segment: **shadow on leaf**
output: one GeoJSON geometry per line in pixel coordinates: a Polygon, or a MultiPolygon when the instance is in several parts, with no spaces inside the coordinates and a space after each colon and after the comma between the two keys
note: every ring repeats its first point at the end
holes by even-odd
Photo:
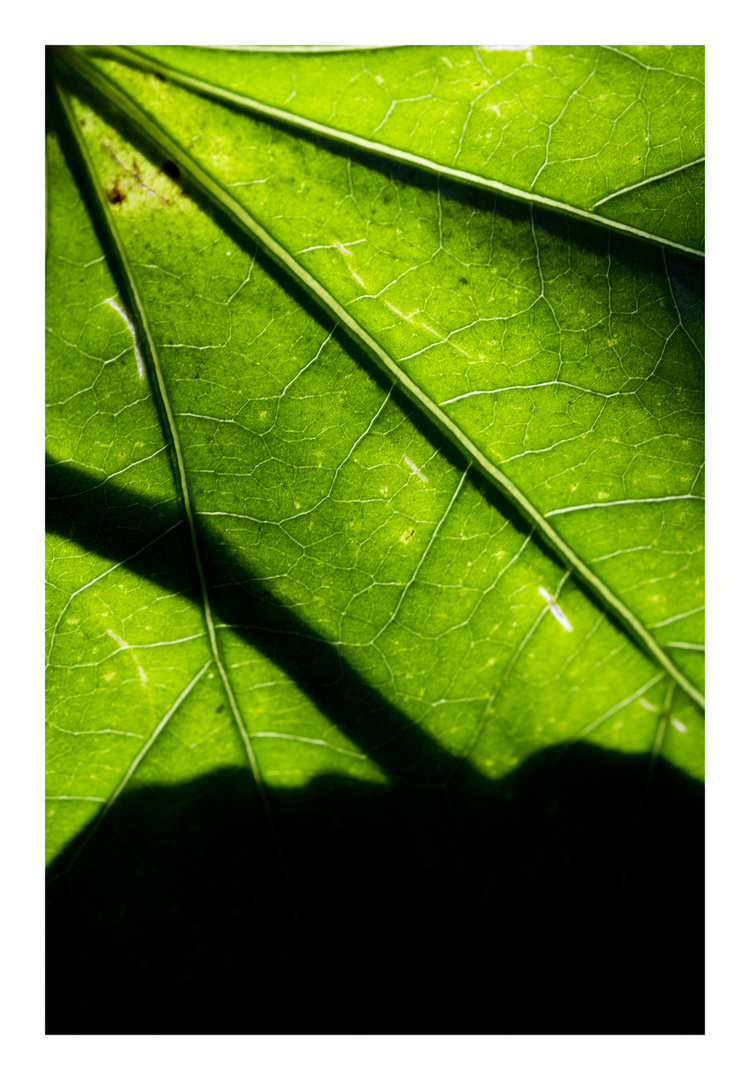
{"type": "MultiPolygon", "coordinates": [[[[506,781],[492,785],[468,769],[457,773],[449,788],[420,789],[399,782],[386,789],[327,776],[297,790],[271,789],[271,807],[292,874],[285,880],[249,774],[229,769],[175,787],[144,787],[123,793],[71,869],[50,885],[48,915],[48,1034],[434,1033],[695,1034],[703,1032],[702,870],[702,787],[662,762],[652,777],[636,835],[633,812],[643,788],[648,762],[579,744],[548,768],[555,751],[537,753],[506,781]]],[[[51,867],[52,877],[68,858],[68,851],[51,867]]]]}
{"type": "MultiPolygon", "coordinates": [[[[299,789],[270,789],[271,809],[292,878],[287,882],[249,773],[231,769],[176,787],[131,787],[97,827],[96,820],[50,867],[48,946],[48,1034],[315,1032],[699,1033],[703,1029],[702,868],[703,788],[663,762],[654,772],[635,836],[633,829],[649,762],[581,745],[538,752],[502,783],[492,784],[447,754],[361,678],[338,652],[274,599],[220,540],[202,527],[201,538],[213,574],[237,587],[212,590],[215,610],[226,622],[244,621],[244,639],[278,663],[340,730],[358,743],[392,780],[386,788],[324,776],[299,789]]],[[[66,464],[50,468],[48,529],[198,602],[199,593],[179,505],[160,506],[66,464]]]]}
{"type": "MultiPolygon", "coordinates": [[[[172,787],[137,787],[137,776],[102,822],[91,825],[51,866],[48,900],[48,1034],[426,1033],[697,1034],[703,1031],[703,788],[663,762],[655,769],[634,831],[649,762],[584,746],[538,752],[503,782],[492,784],[448,756],[356,673],[340,654],[273,598],[221,538],[201,522],[200,537],[215,611],[252,645],[277,662],[335,726],[358,744],[392,779],[386,788],[324,775],[299,789],[271,789],[268,797],[291,877],[285,876],[249,773],[230,769],[172,787]]],[[[50,471],[49,529],[199,603],[200,595],[182,509],[175,501],[161,505],[59,462],[50,471]]],[[[488,206],[489,196],[444,186],[450,197],[488,206]]],[[[389,164],[385,172],[430,187],[435,182],[389,164]]],[[[274,269],[296,301],[313,310],[313,303],[274,269]]],[[[547,231],[574,231],[569,221],[543,218],[547,231]]],[[[623,259],[638,249],[627,241],[615,241],[623,259]]]]}

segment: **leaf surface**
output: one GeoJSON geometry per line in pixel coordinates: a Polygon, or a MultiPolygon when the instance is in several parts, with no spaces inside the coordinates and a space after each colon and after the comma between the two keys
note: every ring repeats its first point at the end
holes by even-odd
{"type": "Polygon", "coordinates": [[[535,46],[510,49],[468,47],[415,46],[396,49],[305,52],[254,51],[249,63],[247,51],[169,47],[108,51],[220,100],[362,148],[537,205],[549,206],[697,254],[704,246],[704,50],[694,47],[535,46]]]}
{"type": "MultiPolygon", "coordinates": [[[[149,842],[138,827],[151,792],[183,792],[174,805],[193,809],[249,780],[258,811],[241,834],[257,845],[251,893],[270,927],[267,873],[307,935],[314,910],[321,919],[334,893],[305,884],[318,872],[330,883],[344,834],[378,856],[348,874],[360,903],[395,874],[372,820],[421,821],[433,840],[410,842],[433,874],[447,870],[435,829],[452,798],[477,839],[468,862],[474,874],[487,846],[473,814],[511,790],[514,775],[552,776],[583,751],[635,762],[655,751],[678,776],[702,778],[703,433],[702,267],[673,248],[695,238],[669,200],[660,205],[668,248],[446,175],[445,165],[583,210],[633,184],[631,116],[648,89],[647,113],[665,117],[640,178],[685,168],[699,126],[680,93],[698,77],[699,50],[632,57],[610,50],[552,50],[548,84],[540,82],[543,58],[463,49],[407,49],[310,55],[164,49],[148,53],[199,79],[278,107],[292,103],[297,116],[360,138],[348,145],[275,122],[108,56],[59,66],[48,153],[48,431],[49,435],[48,860],[83,878],[81,912],[101,879],[105,836],[129,834],[138,854],[149,842]],[[577,167],[537,165],[529,119],[535,108],[551,133],[574,119],[584,84],[611,125],[577,167]],[[337,841],[305,840],[301,822],[318,803],[325,820],[351,821],[337,841]],[[431,171],[362,150],[374,138],[442,167],[431,171]],[[500,153],[488,155],[475,127],[480,109],[500,153]],[[529,151],[509,172],[505,130],[529,151]],[[308,866],[316,842],[329,869],[308,866]],[[381,100],[403,103],[378,120],[381,100]]],[[[420,884],[383,940],[400,941],[413,917],[434,935],[420,884]]],[[[290,970],[283,931],[284,945],[253,953],[264,981],[290,970]]],[[[622,801],[631,825],[646,767],[622,801]]],[[[165,818],[157,862],[181,832],[165,818]]],[[[357,933],[349,915],[338,922],[342,937],[357,933]]],[[[548,163],[565,156],[550,135],[548,163]]],[[[492,908],[491,879],[476,887],[492,908]]],[[[582,913],[577,884],[569,908],[582,913]]]]}

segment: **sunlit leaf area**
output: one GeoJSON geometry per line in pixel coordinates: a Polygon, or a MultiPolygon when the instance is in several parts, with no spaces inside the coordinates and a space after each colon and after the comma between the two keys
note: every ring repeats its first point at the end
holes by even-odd
{"type": "Polygon", "coordinates": [[[58,47],[47,53],[46,345],[47,489],[47,1032],[51,1034],[437,1033],[698,1034],[703,1030],[704,431],[703,362],[704,55],[702,46],[450,46],[363,48],[58,47]]]}

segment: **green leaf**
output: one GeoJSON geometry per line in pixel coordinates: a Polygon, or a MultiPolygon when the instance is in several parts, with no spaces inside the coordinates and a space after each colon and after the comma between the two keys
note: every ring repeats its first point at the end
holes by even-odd
{"type": "MultiPolygon", "coordinates": [[[[57,51],[52,58],[48,150],[48,860],[51,866],[52,1022],[55,1033],[98,1031],[382,1030],[417,998],[438,1031],[462,1018],[497,1024],[479,986],[480,960],[505,965],[509,986],[530,988],[540,961],[548,980],[605,980],[618,1025],[649,1022],[663,995],[698,971],[683,921],[635,1007],[609,971],[628,963],[650,906],[677,885],[692,932],[699,896],[703,713],[703,448],[702,263],[683,252],[699,248],[702,49],[552,49],[519,54],[457,47],[309,53],[188,49],[57,51]],[[604,904],[591,920],[590,892],[619,899],[614,925],[604,904]],[[118,973],[110,1021],[95,991],[118,973]],[[683,821],[676,841],[664,837],[675,815],[683,821]],[[231,996],[236,967],[250,985],[231,996]],[[384,992],[382,960],[399,985],[384,992]]],[[[524,1030],[521,1007],[504,1002],[508,1030],[524,1030]]],[[[552,1006],[540,1008],[541,1030],[561,1021],[552,1006]]],[[[701,1026],[694,1009],[683,1010],[684,1031],[701,1026]]]]}
{"type": "Polygon", "coordinates": [[[364,149],[536,205],[551,207],[698,255],[704,247],[704,53],[696,47],[523,47],[516,49],[419,46],[371,51],[322,51],[319,55],[255,51],[249,64],[246,51],[171,47],[104,51],[210,96],[264,116],[287,121],[307,132],[327,135],[355,149],[364,149]]]}

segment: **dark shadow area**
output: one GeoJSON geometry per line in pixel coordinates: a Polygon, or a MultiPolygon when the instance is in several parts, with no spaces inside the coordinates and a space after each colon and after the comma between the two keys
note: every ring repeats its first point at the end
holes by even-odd
{"type": "MultiPolygon", "coordinates": [[[[201,534],[215,612],[222,621],[242,622],[244,639],[278,663],[340,730],[356,742],[394,781],[384,788],[326,777],[295,791],[271,791],[272,811],[292,878],[290,890],[248,772],[229,771],[180,787],[127,790],[90,839],[83,833],[50,868],[48,947],[48,1033],[563,1033],[700,1033],[703,1029],[703,788],[662,762],[653,775],[635,838],[632,832],[648,769],[647,761],[579,746],[539,753],[503,783],[491,784],[466,767],[453,775],[455,763],[295,615],[279,603],[223,543],[203,527],[201,534]]],[[[160,506],[66,464],[49,468],[48,528],[198,603],[199,593],[188,539],[178,506],[160,506]]]]}
{"type": "MultiPolygon", "coordinates": [[[[328,718],[393,778],[409,778],[413,783],[428,784],[441,780],[453,765],[436,744],[359,675],[337,648],[315,633],[300,616],[280,602],[240,559],[221,535],[199,518],[196,523],[212,609],[217,622],[232,624],[234,633],[282,668],[328,718]]],[[[65,463],[48,462],[46,532],[65,537],[115,563],[125,563],[130,570],[173,594],[186,596],[200,608],[202,599],[184,512],[179,504],[161,505],[109,481],[98,483],[85,471],[65,463]]]]}
{"type": "MultiPolygon", "coordinates": [[[[227,541],[205,518],[197,517],[196,527],[212,609],[218,624],[231,624],[234,632],[284,670],[328,718],[391,776],[421,786],[442,782],[453,770],[456,763],[375,688],[365,681],[336,647],[318,635],[298,614],[279,601],[227,541]]],[[[180,504],[153,501],[109,480],[98,481],[83,469],[47,458],[46,532],[67,538],[114,563],[127,564],[128,569],[174,594],[187,596],[200,608],[202,599],[187,526],[180,504]]],[[[483,495],[521,530],[528,528],[513,507],[495,489],[483,484],[483,495]]],[[[612,618],[592,595],[605,617],[612,618]]],[[[448,456],[458,453],[448,445],[448,456]]]]}
{"type": "Polygon", "coordinates": [[[398,783],[384,789],[324,776],[303,789],[270,791],[272,811],[291,870],[290,885],[283,875],[249,774],[232,769],[177,787],[148,787],[125,792],[75,862],[50,885],[48,905],[48,1034],[436,1033],[577,1034],[700,1034],[703,1030],[703,945],[702,787],[661,762],[654,772],[636,836],[632,834],[635,808],[642,792],[648,762],[579,745],[562,756],[538,753],[504,783],[492,784],[465,770],[447,788],[429,790],[398,783]]]}
{"type": "MultiPolygon", "coordinates": [[[[199,519],[199,535],[214,612],[287,673],[329,718],[393,779],[387,788],[323,777],[301,789],[270,791],[272,812],[292,878],[287,881],[249,773],[232,769],[177,787],[137,787],[137,778],[98,827],[76,839],[49,870],[48,933],[48,1034],[422,1033],[695,1034],[703,1032],[703,788],[662,762],[653,774],[634,836],[633,829],[649,762],[581,746],[538,753],[507,781],[492,785],[468,768],[451,775],[455,762],[359,676],[340,653],[276,600],[220,536],[199,519]]],[[[200,593],[182,509],[177,503],[158,504],[63,462],[49,469],[48,528],[199,604],[200,593]]],[[[302,291],[267,260],[263,264],[307,310],[321,313],[302,291]]],[[[486,492],[506,516],[519,519],[499,493],[486,492]]],[[[568,220],[550,214],[549,229],[571,229],[568,220]]],[[[413,421],[439,442],[433,425],[417,415],[413,421]]],[[[354,353],[376,379],[384,380],[368,357],[354,353]]],[[[460,188],[466,201],[492,197],[460,188]]],[[[231,226],[230,235],[246,249],[249,241],[231,226]]],[[[607,233],[591,231],[605,247],[607,233]]]]}

